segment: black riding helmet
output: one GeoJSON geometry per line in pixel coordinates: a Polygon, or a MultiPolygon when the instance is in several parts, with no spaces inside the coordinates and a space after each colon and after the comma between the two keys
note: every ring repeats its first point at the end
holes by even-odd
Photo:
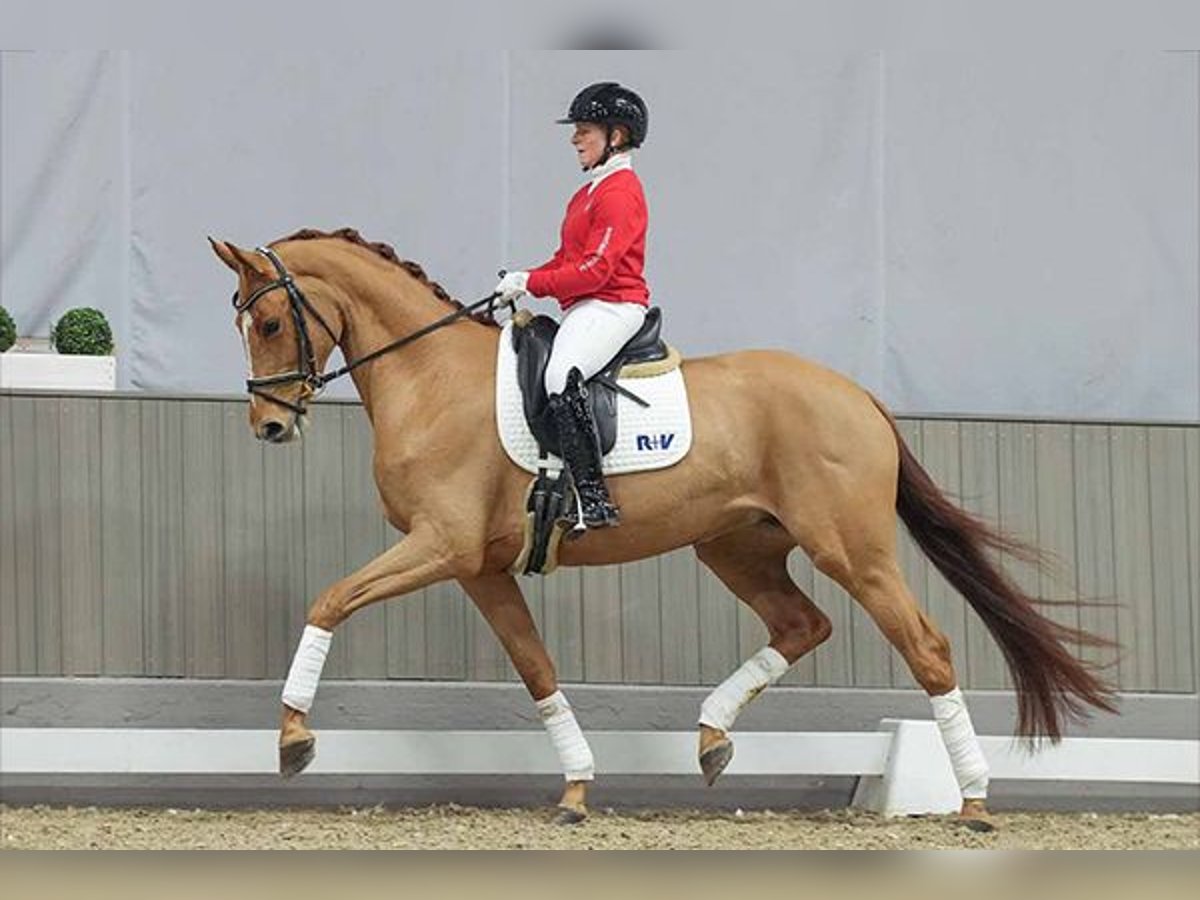
{"type": "Polygon", "coordinates": [[[588,86],[579,92],[572,102],[565,118],[557,120],[558,124],[594,123],[604,125],[610,129],[618,124],[627,127],[630,136],[629,147],[638,147],[644,142],[648,128],[648,111],[645,103],[637,93],[615,82],[601,82],[588,86]]]}

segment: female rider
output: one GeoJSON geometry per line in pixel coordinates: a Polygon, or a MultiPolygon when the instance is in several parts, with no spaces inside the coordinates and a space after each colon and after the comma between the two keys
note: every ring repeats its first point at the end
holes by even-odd
{"type": "Polygon", "coordinates": [[[545,373],[548,410],[560,438],[563,461],[575,482],[586,527],[616,526],[619,517],[603,479],[599,438],[588,400],[586,381],[602,369],[641,328],[650,297],[643,273],[648,214],[641,184],[632,167],[632,150],[644,143],[649,119],[644,102],[635,92],[611,81],[589,85],[576,96],[561,124],[575,125],[571,141],[583,170],[592,177],[569,201],[561,229],[560,247],[549,261],[531,270],[507,272],[495,290],[505,300],[514,300],[525,293],[556,298],[564,314],[545,373]]]}

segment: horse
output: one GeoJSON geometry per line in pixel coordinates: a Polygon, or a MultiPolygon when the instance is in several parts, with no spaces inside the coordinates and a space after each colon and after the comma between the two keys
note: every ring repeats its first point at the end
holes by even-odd
{"type": "MultiPolygon", "coordinates": [[[[770,642],[714,690],[702,706],[698,727],[698,767],[710,785],[733,756],[732,723],[740,709],[831,635],[831,621],[789,576],[786,559],[796,547],[861,605],[903,659],[930,701],[962,792],[961,818],[971,827],[992,828],[986,804],[987,768],[959,690],[949,642],[907,587],[897,556],[897,518],[903,521],[919,547],[982,619],[1007,660],[1018,699],[1017,735],[1058,741],[1067,722],[1096,710],[1115,711],[1113,687],[1066,648],[1107,642],[1050,620],[998,567],[997,554],[1011,554],[1044,566],[1039,550],[967,513],[948,500],[907,447],[890,412],[864,388],[830,369],[785,352],[753,350],[682,360],[694,435],[689,453],[673,467],[612,477],[611,492],[622,512],[620,527],[592,530],[561,546],[559,566],[620,564],[691,546],[698,557],[765,624],[770,642]]],[[[594,776],[591,754],[510,567],[521,551],[528,475],[506,457],[494,425],[495,372],[500,332],[493,318],[470,312],[412,262],[346,228],[331,232],[304,229],[253,251],[209,237],[214,253],[236,274],[235,320],[249,364],[249,424],[257,439],[274,443],[291,440],[307,420],[310,402],[329,379],[324,366],[336,345],[350,363],[338,373],[351,375],[373,430],[373,474],[387,519],[404,537],[381,555],[323,590],[312,602],[283,694],[279,742],[280,773],[290,778],[310,764],[317,739],[305,724],[332,634],[356,609],[454,578],[499,639],[538,709],[563,766],[565,783],[555,817],[567,824],[587,817],[587,790],[594,776]]]]}

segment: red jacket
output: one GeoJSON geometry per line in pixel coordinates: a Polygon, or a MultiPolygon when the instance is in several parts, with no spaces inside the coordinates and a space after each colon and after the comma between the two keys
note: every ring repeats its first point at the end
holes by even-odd
{"type": "Polygon", "coordinates": [[[589,192],[590,184],[584,185],[569,201],[561,230],[561,245],[550,261],[530,271],[527,289],[532,295],[556,297],[563,311],[579,300],[589,298],[649,305],[649,292],[643,274],[648,213],[640,181],[632,169],[621,169],[605,177],[589,192]]]}

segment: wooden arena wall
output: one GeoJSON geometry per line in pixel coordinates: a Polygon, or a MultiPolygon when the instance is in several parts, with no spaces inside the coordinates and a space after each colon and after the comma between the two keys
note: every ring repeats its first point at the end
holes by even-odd
{"type": "MultiPolygon", "coordinates": [[[[137,395],[71,396],[0,392],[0,676],[145,676],[280,679],[285,672],[310,600],[322,587],[374,556],[398,537],[382,520],[371,475],[370,430],[357,403],[323,402],[303,443],[265,448],[248,434],[245,400],[137,395]]],[[[1126,692],[1195,693],[1200,626],[1200,427],[1192,425],[904,418],[904,436],[938,482],[970,508],[1057,554],[1063,575],[1047,579],[1018,564],[1010,568],[1018,583],[1048,598],[1070,599],[1076,588],[1093,606],[1056,608],[1053,615],[1119,641],[1124,650],[1112,673],[1126,692]]],[[[521,582],[563,680],[604,684],[703,685],[718,682],[765,641],[762,627],[685,549],[651,561],[561,573],[521,582]]],[[[516,677],[483,620],[453,584],[361,611],[337,634],[326,671],[327,677],[507,681],[516,677]]],[[[904,665],[845,594],[794,553],[792,563],[797,580],[835,621],[834,637],[787,676],[784,683],[830,687],[911,687],[904,665]]],[[[1009,686],[1000,654],[980,622],[902,535],[903,561],[915,592],[950,638],[963,685],[977,690],[1009,686]]]]}

